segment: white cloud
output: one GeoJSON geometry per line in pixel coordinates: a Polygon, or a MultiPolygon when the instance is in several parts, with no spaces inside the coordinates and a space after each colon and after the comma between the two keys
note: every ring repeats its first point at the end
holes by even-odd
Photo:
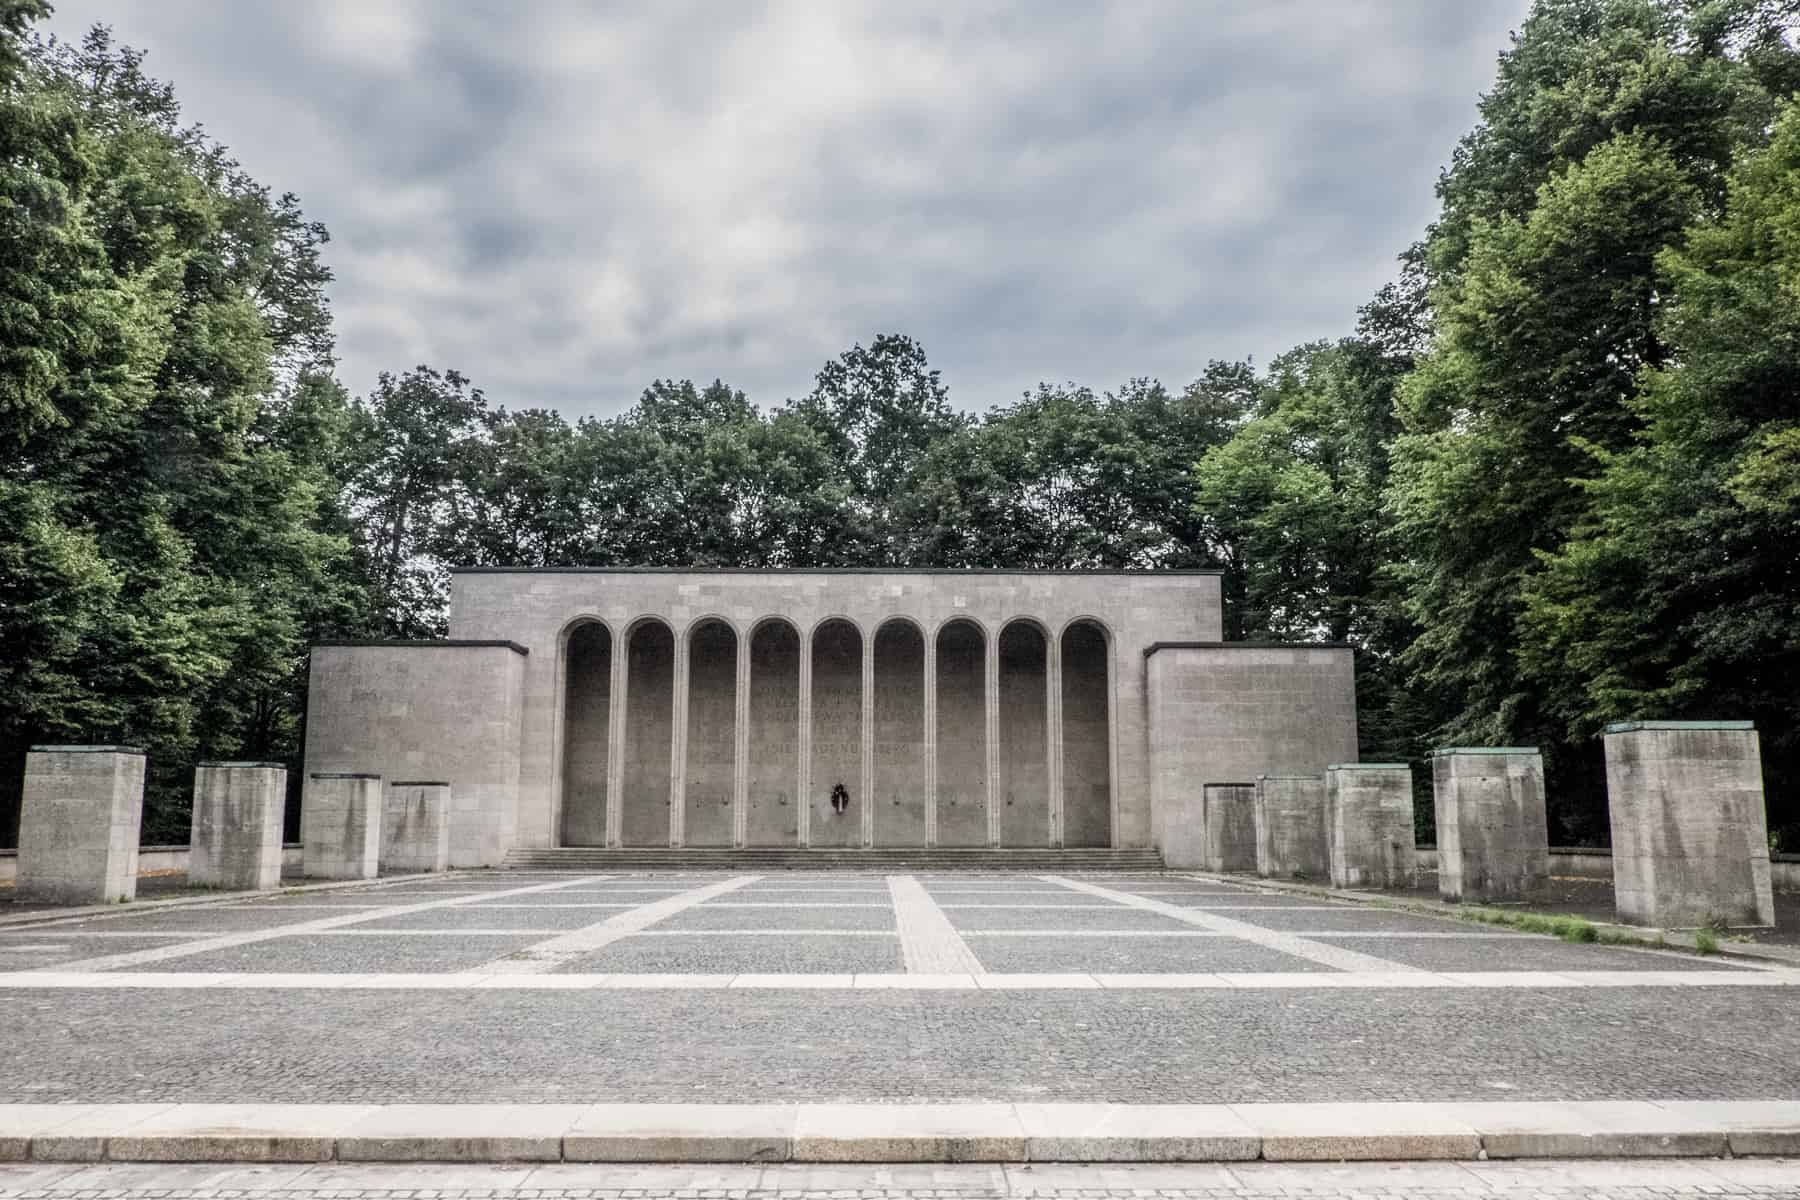
{"type": "Polygon", "coordinates": [[[63,0],[52,27],[69,36],[96,19],[151,53],[150,66],[265,184],[299,192],[309,213],[330,226],[343,378],[361,392],[379,371],[425,362],[462,370],[508,407],[556,406],[570,416],[619,411],[656,375],[727,378],[767,405],[804,391],[824,358],[884,331],[919,337],[964,406],[1006,402],[1040,378],[1112,386],[1135,374],[1186,382],[1212,357],[1270,356],[1302,340],[1340,334],[1435,210],[1431,187],[1526,0],[1079,4],[683,3],[631,6],[543,0],[531,4],[246,0],[63,0]]]}

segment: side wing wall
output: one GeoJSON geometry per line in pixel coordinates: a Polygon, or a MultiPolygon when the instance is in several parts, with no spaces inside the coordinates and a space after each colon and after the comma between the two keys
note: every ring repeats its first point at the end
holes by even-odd
{"type": "Polygon", "coordinates": [[[460,643],[319,644],[312,651],[304,763],[306,772],[370,772],[382,774],[385,784],[410,780],[448,781],[451,785],[450,866],[497,866],[516,839],[520,733],[526,655],[520,648],[501,643],[460,643]]]}
{"type": "Polygon", "coordinates": [[[1153,646],[1147,656],[1151,802],[1155,842],[1170,867],[1197,868],[1204,866],[1203,789],[1206,784],[1249,782],[1261,774],[1296,775],[1322,773],[1328,764],[1358,760],[1353,651],[1340,646],[1274,646],[1227,644],[1153,646]]]}

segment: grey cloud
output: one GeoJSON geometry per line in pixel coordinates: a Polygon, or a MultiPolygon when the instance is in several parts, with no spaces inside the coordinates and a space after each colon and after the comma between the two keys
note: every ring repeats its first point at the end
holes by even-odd
{"type": "Polygon", "coordinates": [[[379,371],[426,362],[462,370],[507,407],[553,406],[571,417],[620,411],[655,376],[723,377],[767,405],[806,391],[820,362],[852,343],[891,330],[919,337],[965,407],[1006,403],[1042,378],[1109,387],[1143,374],[1180,386],[1214,357],[1269,357],[1303,340],[1340,335],[1434,212],[1432,185],[1527,0],[1267,0],[1261,3],[826,3],[600,5],[567,0],[501,3],[62,0],[51,27],[68,37],[95,20],[151,53],[150,66],[264,183],[293,191],[332,231],[342,378],[361,392],[379,371]]]}

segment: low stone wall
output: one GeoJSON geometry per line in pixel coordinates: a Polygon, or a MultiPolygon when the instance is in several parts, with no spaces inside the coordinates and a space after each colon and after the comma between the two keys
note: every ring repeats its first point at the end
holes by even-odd
{"type": "MultiPolygon", "coordinates": [[[[188,869],[190,848],[185,845],[141,846],[138,859],[138,878],[185,874],[188,869]]],[[[17,851],[13,849],[0,849],[0,885],[11,885],[15,879],[17,871],[17,851]]],[[[301,843],[284,843],[282,856],[283,868],[298,868],[301,864],[301,843]]]]}
{"type": "MultiPolygon", "coordinates": [[[[1550,875],[1577,878],[1608,879],[1612,877],[1611,849],[1604,847],[1553,847],[1549,851],[1550,875]]],[[[1771,854],[1771,877],[1774,889],[1785,892],[1800,892],[1800,854],[1771,854]]],[[[1437,867],[1437,853],[1434,847],[1420,847],[1417,851],[1417,864],[1420,871],[1435,871],[1437,867]]]]}

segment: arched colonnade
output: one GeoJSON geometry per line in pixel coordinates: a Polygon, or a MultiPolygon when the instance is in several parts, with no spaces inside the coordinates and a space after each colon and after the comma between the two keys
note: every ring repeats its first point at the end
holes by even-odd
{"type": "Polygon", "coordinates": [[[768,617],[743,628],[713,615],[676,629],[656,616],[617,625],[586,617],[567,626],[561,638],[560,844],[573,846],[1090,847],[1114,844],[1112,635],[1098,619],[1080,617],[1057,630],[1024,616],[993,629],[961,616],[929,630],[908,618],[892,617],[870,630],[844,617],[829,617],[804,630],[784,617],[768,617]]]}

